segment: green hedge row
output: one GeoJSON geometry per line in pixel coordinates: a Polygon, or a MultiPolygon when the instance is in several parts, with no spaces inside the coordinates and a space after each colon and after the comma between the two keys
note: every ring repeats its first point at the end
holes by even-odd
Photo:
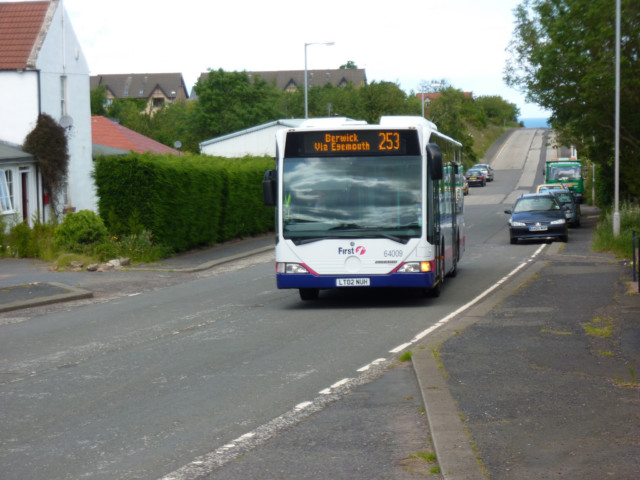
{"type": "Polygon", "coordinates": [[[139,233],[134,230],[144,229],[152,233],[154,243],[167,246],[178,252],[235,238],[259,234],[273,230],[274,212],[272,207],[265,207],[262,203],[262,179],[265,171],[274,167],[274,159],[267,157],[248,157],[230,159],[219,157],[190,155],[180,156],[131,153],[125,156],[101,157],[95,160],[94,177],[97,190],[99,213],[110,232],[122,234],[139,233]]]}

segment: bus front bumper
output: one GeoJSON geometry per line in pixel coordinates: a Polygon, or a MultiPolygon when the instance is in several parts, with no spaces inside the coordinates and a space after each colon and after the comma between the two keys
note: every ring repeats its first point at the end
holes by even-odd
{"type": "Polygon", "coordinates": [[[352,287],[397,287],[420,288],[433,288],[435,284],[435,276],[433,272],[427,272],[425,273],[397,273],[382,275],[367,275],[369,276],[357,275],[352,276],[346,275],[324,275],[302,274],[276,274],[277,287],[280,289],[290,289],[309,288],[326,289],[352,287]]]}

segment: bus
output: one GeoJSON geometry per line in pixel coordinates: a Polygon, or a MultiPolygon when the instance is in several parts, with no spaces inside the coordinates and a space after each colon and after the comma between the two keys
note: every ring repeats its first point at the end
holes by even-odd
{"type": "Polygon", "coordinates": [[[388,116],[376,124],[342,118],[322,118],[305,120],[299,127],[279,130],[276,135],[276,168],[265,173],[263,181],[264,204],[276,207],[276,241],[275,254],[277,287],[281,289],[298,289],[302,300],[313,300],[325,289],[363,287],[414,288],[429,296],[438,296],[446,276],[455,277],[458,264],[465,250],[464,202],[460,143],[438,132],[437,126],[422,117],[388,116]]]}
{"type": "Polygon", "coordinates": [[[546,162],[545,179],[545,184],[564,184],[572,192],[579,203],[584,203],[584,185],[582,161],[575,157],[569,158],[555,158],[546,162]]]}

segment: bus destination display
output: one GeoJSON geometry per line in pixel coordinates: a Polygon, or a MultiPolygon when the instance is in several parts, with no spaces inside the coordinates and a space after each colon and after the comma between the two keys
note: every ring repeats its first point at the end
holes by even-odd
{"type": "Polygon", "coordinates": [[[287,139],[285,156],[290,157],[371,155],[419,155],[417,132],[412,130],[341,130],[337,131],[291,132],[287,135],[287,139]]]}

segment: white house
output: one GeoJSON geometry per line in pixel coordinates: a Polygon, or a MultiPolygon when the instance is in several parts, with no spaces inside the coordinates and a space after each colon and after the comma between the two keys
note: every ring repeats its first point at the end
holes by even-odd
{"type": "Polygon", "coordinates": [[[299,126],[305,119],[285,119],[275,121],[205,141],[199,144],[201,153],[215,156],[230,157],[241,157],[247,155],[263,156],[264,155],[275,157],[275,142],[276,132],[284,128],[294,128],[299,126]]]}
{"type": "MultiPolygon", "coordinates": [[[[97,209],[97,198],[91,174],[93,168],[92,157],[89,69],[70,21],[59,0],[46,0],[34,2],[0,2],[0,141],[22,146],[27,135],[35,126],[39,114],[45,113],[49,115],[67,130],[69,160],[66,192],[61,202],[66,210],[97,209]]],[[[35,217],[46,221],[42,190],[34,162],[19,164],[0,159],[0,170],[6,177],[11,176],[12,213],[0,209],[0,213],[30,220],[35,217]],[[28,213],[22,212],[22,208],[28,208],[28,213]]]]}

